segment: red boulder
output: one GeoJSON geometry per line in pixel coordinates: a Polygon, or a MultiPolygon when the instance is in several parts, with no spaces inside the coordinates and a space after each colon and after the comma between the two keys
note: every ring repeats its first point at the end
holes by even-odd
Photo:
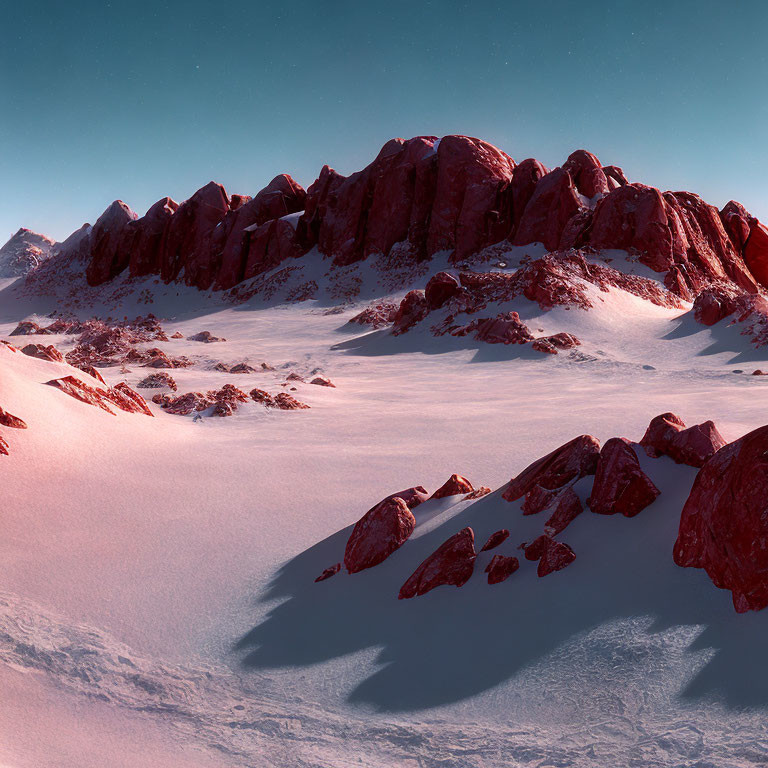
{"type": "Polygon", "coordinates": [[[765,513],[768,494],[768,426],[764,426],[725,446],[705,462],[698,474],[682,512],[678,536],[674,549],[674,560],[679,566],[704,568],[717,587],[731,590],[735,609],[739,612],[764,609],[768,604],[768,519],[765,513]]]}
{"type": "Polygon", "coordinates": [[[596,438],[589,435],[582,435],[575,438],[534,462],[525,469],[516,477],[511,480],[503,495],[504,500],[515,501],[527,493],[537,484],[547,490],[559,489],[571,481],[595,473],[600,449],[600,445],[596,438]]]}
{"type": "Polygon", "coordinates": [[[655,458],[665,454],[678,463],[699,467],[727,443],[711,420],[688,428],[682,420],[673,413],[664,413],[652,419],[640,443],[650,457],[655,458]]]}
{"type": "Polygon", "coordinates": [[[547,534],[554,536],[560,533],[584,510],[581,501],[572,488],[567,488],[559,493],[552,509],[552,513],[546,522],[544,529],[547,534]]]}
{"type": "Polygon", "coordinates": [[[473,487],[469,481],[465,478],[456,474],[452,474],[445,484],[438,489],[430,498],[437,499],[463,494],[472,493],[473,487]]]}
{"type": "Polygon", "coordinates": [[[495,554],[484,571],[488,574],[488,584],[495,584],[503,582],[512,574],[519,569],[519,563],[518,558],[495,554]]]}
{"type": "Polygon", "coordinates": [[[567,544],[555,540],[546,534],[540,536],[531,543],[523,546],[526,559],[534,561],[538,560],[537,574],[540,578],[553,572],[563,569],[575,560],[576,556],[572,549],[567,544]]]}
{"type": "Polygon", "coordinates": [[[644,472],[630,443],[625,438],[611,438],[603,445],[598,462],[592,491],[587,503],[592,511],[599,514],[613,514],[620,513],[627,517],[633,517],[654,501],[660,492],[644,472]]]}
{"type": "Polygon", "coordinates": [[[380,564],[402,545],[411,535],[415,527],[415,518],[405,501],[398,496],[383,501],[367,512],[355,525],[345,548],[344,564],[349,573],[354,573],[380,564]]]}
{"type": "Polygon", "coordinates": [[[452,297],[459,291],[460,287],[459,281],[452,275],[446,272],[442,271],[432,276],[427,283],[425,290],[425,297],[430,310],[437,309],[441,307],[452,297]]]}
{"type": "Polygon", "coordinates": [[[112,279],[127,267],[130,259],[132,235],[129,225],[138,217],[123,201],[115,200],[104,212],[95,223],[90,234],[90,253],[91,259],[86,270],[86,278],[89,285],[99,285],[112,279]]]}
{"type": "Polygon", "coordinates": [[[441,585],[451,585],[460,587],[470,579],[473,573],[476,556],[474,545],[474,533],[471,528],[466,527],[448,539],[423,562],[402,586],[397,599],[407,599],[424,594],[441,585]]]}
{"type": "Polygon", "coordinates": [[[416,290],[412,290],[404,297],[394,318],[392,331],[393,335],[399,335],[406,332],[417,323],[424,319],[429,312],[429,307],[423,292],[416,290]]]}
{"type": "Polygon", "coordinates": [[[486,551],[494,548],[498,546],[508,538],[510,534],[507,529],[500,529],[492,534],[488,539],[480,551],[486,551]]]}

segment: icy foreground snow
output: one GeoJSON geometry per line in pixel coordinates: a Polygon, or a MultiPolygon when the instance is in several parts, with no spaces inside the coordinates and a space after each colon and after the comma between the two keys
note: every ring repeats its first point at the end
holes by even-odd
{"type": "MultiPolygon", "coordinates": [[[[690,423],[713,419],[729,441],[766,422],[764,378],[732,373],[768,365],[734,330],[685,326],[679,310],[661,309],[618,291],[598,311],[525,309],[530,328],[575,332],[584,344],[571,354],[522,356],[513,348],[451,345],[416,329],[402,340],[345,324],[361,307],[335,309],[313,302],[267,308],[256,304],[152,307],[168,333],[208,331],[228,341],[206,345],[184,339],[169,342],[169,353],[189,356],[196,366],[172,371],[183,393],[233,382],[242,389],[279,387],[289,371],[330,376],[336,389],[297,383],[295,395],[312,407],[306,412],[274,412],[249,403],[228,419],[174,417],[153,406],[156,419],[124,413],[111,416],[41,384],[67,371],[67,365],[3,353],[0,405],[25,420],[29,429],[6,435],[12,451],[0,464],[4,532],[0,540],[0,688],[8,693],[0,710],[0,765],[15,768],[38,766],[441,766],[756,766],[768,763],[768,672],[763,661],[768,613],[735,614],[728,593],[716,589],[702,571],[677,569],[671,555],[681,508],[696,472],[663,458],[642,463],[663,494],[635,519],[582,514],[567,530],[577,562],[542,580],[524,566],[505,583],[489,588],[480,569],[461,590],[444,587],[410,601],[395,599],[414,559],[471,519],[480,542],[495,529],[509,527],[514,544],[527,540],[538,521],[494,493],[470,505],[446,500],[425,503],[412,544],[370,572],[313,582],[336,559],[351,526],[375,501],[416,483],[435,491],[453,471],[496,490],[534,459],[579,433],[639,439],[652,416],[671,409],[690,423]],[[215,362],[249,362],[258,372],[235,376],[213,370],[215,362]]],[[[31,310],[0,295],[0,339],[31,310]]],[[[138,366],[123,376],[117,367],[101,369],[108,383],[135,385],[148,372],[138,366]]],[[[67,352],[71,337],[38,338],[67,352]]]]}

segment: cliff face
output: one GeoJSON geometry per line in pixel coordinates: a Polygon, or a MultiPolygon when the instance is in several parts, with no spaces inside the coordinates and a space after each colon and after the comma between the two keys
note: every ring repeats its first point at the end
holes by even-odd
{"type": "Polygon", "coordinates": [[[752,294],[768,283],[768,230],[735,201],[718,210],[690,192],[663,192],[653,187],[629,182],[618,166],[602,166],[593,154],[579,149],[560,167],[550,170],[531,158],[518,163],[487,142],[465,136],[425,137],[389,140],[369,166],[345,178],[326,165],[307,191],[287,175],[280,175],[253,197],[229,195],[222,186],[211,181],[180,205],[164,197],[139,219],[121,200],[112,204],[93,227],[88,243],[86,276],[90,285],[101,285],[126,270],[131,277],[157,273],[166,282],[179,281],[203,289],[227,289],[316,248],[336,266],[346,266],[397,249],[398,256],[418,263],[446,250],[455,264],[500,241],[522,246],[539,241],[550,251],[574,249],[625,249],[662,277],[668,288],[689,301],[711,283],[731,283],[752,294]]]}

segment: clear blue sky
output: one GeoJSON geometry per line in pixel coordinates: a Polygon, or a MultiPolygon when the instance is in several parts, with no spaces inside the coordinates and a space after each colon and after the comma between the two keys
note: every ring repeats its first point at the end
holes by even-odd
{"type": "Polygon", "coordinates": [[[3,0],[0,15],[0,243],[21,225],[62,238],[85,221],[93,222],[112,199],[121,198],[140,213],[166,193],[180,200],[213,178],[232,192],[254,193],[276,174],[287,171],[306,187],[326,162],[345,174],[359,169],[393,136],[462,133],[487,139],[518,160],[533,156],[551,166],[560,164],[573,149],[583,147],[595,152],[605,164],[620,164],[632,179],[671,189],[691,189],[717,205],[734,197],[768,220],[768,3],[691,1],[597,2],[421,2],[345,0],[291,0],[287,2],[76,2],[3,0]]]}

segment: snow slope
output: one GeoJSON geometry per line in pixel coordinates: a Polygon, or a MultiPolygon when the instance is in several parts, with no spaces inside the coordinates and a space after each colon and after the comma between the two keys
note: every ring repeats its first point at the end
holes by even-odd
{"type": "MultiPolygon", "coordinates": [[[[195,292],[194,303],[178,287],[157,289],[149,306],[133,291],[105,315],[154,311],[168,334],[208,330],[228,341],[206,345],[182,338],[162,344],[169,354],[190,356],[195,366],[172,371],[181,392],[234,385],[280,392],[288,372],[329,375],[336,389],[294,383],[308,411],[274,412],[249,401],[229,419],[178,417],[151,405],[156,418],[124,413],[111,416],[43,384],[73,369],[0,349],[0,406],[27,421],[28,430],[2,430],[12,453],[0,458],[4,536],[0,537],[0,677],[11,704],[0,708],[0,765],[10,766],[370,766],[755,766],[768,762],[767,685],[762,658],[768,615],[733,613],[729,594],[715,589],[703,572],[678,569],[670,559],[679,513],[696,471],[662,459],[641,461],[663,495],[635,519],[602,518],[586,512],[566,531],[578,560],[567,569],[538,580],[527,562],[507,582],[489,588],[479,570],[463,589],[443,588],[409,602],[396,600],[397,589],[427,552],[465,524],[473,524],[479,541],[496,528],[510,527],[509,553],[544,523],[493,494],[470,505],[430,502],[415,511],[419,527],[408,545],[372,571],[314,584],[315,575],[339,559],[350,527],[379,498],[415,483],[434,491],[454,471],[496,490],[530,462],[579,433],[639,439],[652,416],[671,409],[690,424],[712,418],[729,441],[765,422],[765,379],[748,375],[753,367],[768,367],[768,352],[753,351],[735,328],[693,326],[685,309],[667,310],[613,290],[591,311],[561,308],[546,312],[521,302],[519,309],[532,330],[576,332],[583,346],[557,356],[522,354],[518,348],[434,336],[419,326],[400,338],[347,323],[364,305],[323,300],[271,305],[255,298],[239,306],[195,292]],[[268,363],[276,369],[238,376],[212,370],[217,361],[268,363]]],[[[5,290],[0,293],[0,338],[6,338],[19,320],[53,307],[5,290]]],[[[147,369],[101,368],[110,386],[124,379],[134,387],[147,369]]],[[[49,336],[11,339],[52,343],[66,353],[74,337],[49,336]]]]}

